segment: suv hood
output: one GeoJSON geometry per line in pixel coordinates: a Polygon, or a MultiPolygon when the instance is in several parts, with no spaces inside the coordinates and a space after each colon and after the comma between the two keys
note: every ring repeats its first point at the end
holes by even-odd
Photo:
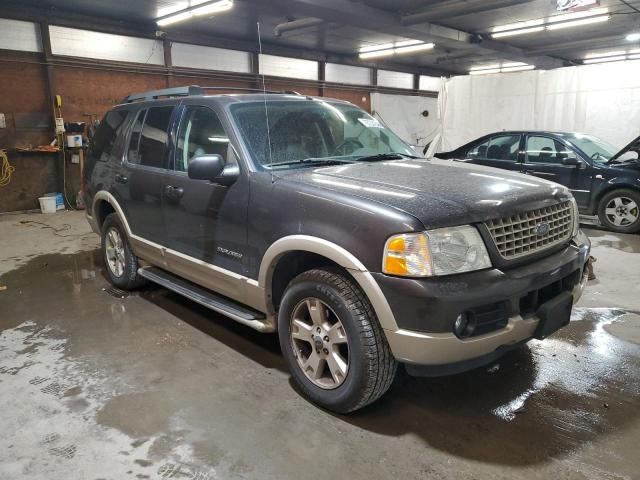
{"type": "Polygon", "coordinates": [[[492,168],[450,161],[420,159],[402,160],[357,163],[326,167],[297,169],[278,173],[281,178],[369,199],[409,213],[420,220],[426,228],[433,228],[479,222],[501,217],[555,203],[570,198],[568,190],[563,186],[538,178],[492,168]]]}
{"type": "Polygon", "coordinates": [[[639,158],[640,156],[640,136],[636,138],[622,149],[615,154],[607,163],[610,164],[615,163],[616,158],[617,159],[626,153],[630,151],[634,151],[639,152],[639,158]]]}

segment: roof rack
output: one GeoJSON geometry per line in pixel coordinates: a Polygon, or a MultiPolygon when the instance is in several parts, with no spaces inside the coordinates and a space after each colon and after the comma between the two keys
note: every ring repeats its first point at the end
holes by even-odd
{"type": "Polygon", "coordinates": [[[123,99],[122,103],[129,103],[140,100],[147,101],[157,99],[160,97],[175,97],[180,96],[203,95],[205,94],[205,90],[198,86],[192,85],[193,86],[178,87],[135,93],[128,96],[123,99]]]}
{"type": "Polygon", "coordinates": [[[148,101],[157,99],[161,97],[168,97],[166,98],[185,96],[205,95],[207,90],[237,91],[238,92],[263,93],[276,94],[285,94],[302,95],[298,92],[290,90],[282,91],[266,90],[253,88],[213,86],[202,87],[194,85],[189,86],[178,87],[142,92],[131,94],[123,99],[121,103],[131,103],[137,101],[148,101]]]}

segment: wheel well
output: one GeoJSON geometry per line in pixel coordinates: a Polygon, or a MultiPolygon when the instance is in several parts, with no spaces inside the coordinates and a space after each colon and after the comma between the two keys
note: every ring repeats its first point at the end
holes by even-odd
{"type": "Polygon", "coordinates": [[[104,221],[109,214],[115,213],[115,209],[113,207],[107,200],[101,200],[96,204],[94,213],[96,217],[96,221],[100,229],[101,229],[104,221]]]}
{"type": "Polygon", "coordinates": [[[337,263],[321,255],[305,251],[291,251],[283,255],[278,261],[274,270],[271,282],[271,298],[274,309],[277,311],[285,290],[288,285],[295,277],[304,272],[316,268],[330,266],[341,268],[337,263]]]}

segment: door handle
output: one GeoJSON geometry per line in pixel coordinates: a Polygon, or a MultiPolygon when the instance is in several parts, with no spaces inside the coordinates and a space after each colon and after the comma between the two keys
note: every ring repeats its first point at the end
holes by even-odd
{"type": "Polygon", "coordinates": [[[176,200],[182,197],[184,193],[184,189],[180,187],[176,187],[171,185],[167,185],[166,187],[165,185],[165,194],[167,198],[171,199],[176,200]]]}
{"type": "Polygon", "coordinates": [[[599,175],[595,175],[594,178],[595,179],[599,180],[603,180],[604,179],[603,175],[597,174],[599,175]]]}
{"type": "Polygon", "coordinates": [[[128,179],[127,177],[121,174],[116,174],[114,177],[115,181],[118,183],[124,184],[127,183],[128,179]]]}

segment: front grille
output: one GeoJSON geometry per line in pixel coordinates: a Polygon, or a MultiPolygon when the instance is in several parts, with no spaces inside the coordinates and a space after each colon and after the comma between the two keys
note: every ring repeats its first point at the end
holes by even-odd
{"type": "Polygon", "coordinates": [[[570,201],[498,219],[485,222],[498,251],[502,258],[510,260],[526,256],[565,242],[570,238],[573,224],[573,209],[570,201]],[[548,224],[548,231],[544,232],[544,224],[548,224]]]}

